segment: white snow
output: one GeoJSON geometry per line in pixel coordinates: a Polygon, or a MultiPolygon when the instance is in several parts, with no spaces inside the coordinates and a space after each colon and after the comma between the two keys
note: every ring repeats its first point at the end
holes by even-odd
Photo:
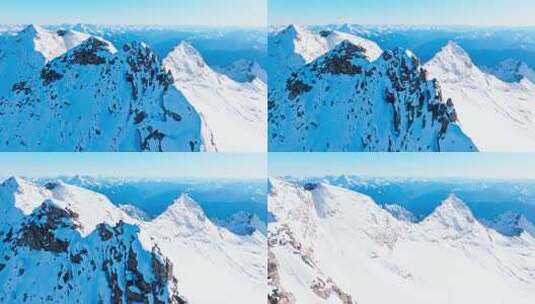
{"type": "Polygon", "coordinates": [[[367,196],[337,187],[319,184],[311,191],[305,191],[302,187],[277,179],[271,179],[272,186],[268,206],[277,221],[268,225],[270,250],[274,255],[271,262],[278,263],[278,288],[275,280],[270,280],[270,290],[285,290],[295,298],[295,303],[343,303],[333,291],[328,298],[321,298],[311,288],[314,282],[329,280],[356,303],[458,303],[462,304],[483,303],[530,303],[535,296],[535,239],[526,234],[516,237],[506,237],[491,229],[486,228],[474,219],[469,209],[458,199],[452,196],[443,202],[428,218],[418,224],[396,219],[367,196]],[[294,239],[283,233],[286,229],[294,239]]]}
{"type": "Polygon", "coordinates": [[[203,119],[203,141],[212,145],[219,152],[261,152],[267,150],[266,131],[266,111],[267,87],[266,83],[259,79],[255,79],[251,82],[242,83],[233,80],[227,76],[216,72],[210,67],[206,63],[199,52],[186,42],[181,42],[163,61],[164,66],[171,71],[175,81],[175,85],[184,95],[203,119]]]}
{"type": "Polygon", "coordinates": [[[524,79],[517,83],[510,83],[500,80],[494,76],[483,72],[474,64],[466,52],[454,42],[450,42],[425,65],[431,76],[439,80],[445,98],[452,98],[463,132],[469,136],[480,151],[504,152],[511,151],[520,152],[535,151],[535,84],[526,79],[524,79]]]}

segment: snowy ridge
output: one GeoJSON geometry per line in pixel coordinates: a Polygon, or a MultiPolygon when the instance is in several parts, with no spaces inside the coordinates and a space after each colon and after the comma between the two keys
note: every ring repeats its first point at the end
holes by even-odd
{"type": "Polygon", "coordinates": [[[41,186],[19,178],[10,178],[0,185],[0,211],[12,220],[0,226],[0,249],[3,253],[0,259],[0,285],[4,291],[0,295],[0,302],[27,299],[35,302],[47,298],[63,302],[72,302],[79,299],[90,302],[136,303],[215,303],[222,297],[253,303],[265,298],[265,236],[257,230],[250,235],[238,235],[215,225],[207,218],[196,202],[186,195],[176,199],[163,214],[150,221],[143,221],[132,218],[100,194],[78,187],[58,182],[51,183],[41,186]],[[36,284],[44,273],[59,273],[57,278],[42,284],[36,284]],[[208,279],[198,273],[210,274],[208,279]],[[205,293],[206,287],[214,292],[205,293]]]}
{"type": "Polygon", "coordinates": [[[366,58],[366,49],[345,40],[332,50],[296,71],[284,82],[274,84],[270,89],[268,102],[269,140],[271,151],[473,151],[477,150],[471,140],[463,133],[458,124],[456,110],[451,100],[443,99],[439,84],[427,77],[427,73],[420,64],[418,58],[408,50],[398,49],[385,51],[379,58],[371,62],[366,58]]]}
{"type": "Polygon", "coordinates": [[[43,67],[48,62],[64,53],[69,49],[78,45],[85,40],[89,38],[89,35],[74,31],[63,31],[53,32],[36,25],[29,25],[15,35],[6,37],[0,41],[0,74],[4,76],[0,83],[0,96],[5,95],[17,81],[29,78],[43,67]]]}
{"type": "Polygon", "coordinates": [[[479,300],[488,303],[500,303],[505,300],[517,303],[527,303],[534,296],[535,284],[535,239],[526,233],[516,237],[507,237],[482,225],[475,219],[464,203],[454,196],[449,197],[428,217],[417,223],[397,219],[367,196],[344,189],[324,184],[308,184],[304,187],[272,178],[268,206],[276,221],[268,226],[269,258],[268,270],[269,298],[277,303],[374,303],[408,302],[415,303],[472,303],[479,300]]]}
{"type": "Polygon", "coordinates": [[[242,152],[253,151],[259,152],[267,150],[266,135],[266,105],[267,87],[266,83],[257,78],[249,82],[244,83],[235,81],[225,75],[216,72],[210,67],[206,63],[199,52],[186,42],[181,42],[163,61],[163,65],[171,72],[174,79],[174,86],[181,91],[203,119],[203,142],[211,144],[216,151],[238,151],[242,152]]]}
{"type": "Polygon", "coordinates": [[[455,107],[462,131],[471,138],[478,149],[482,151],[535,151],[535,84],[526,79],[513,83],[504,82],[493,75],[487,74],[474,65],[468,54],[458,45],[454,42],[450,42],[425,65],[431,77],[435,78],[440,82],[445,98],[451,98],[455,107]]]}
{"type": "Polygon", "coordinates": [[[290,25],[285,28],[271,33],[268,37],[270,64],[269,71],[270,79],[270,83],[277,83],[285,80],[292,72],[331,50],[342,41],[349,41],[354,44],[359,46],[366,50],[365,56],[371,61],[379,57],[383,51],[375,42],[352,35],[336,31],[323,31],[319,33],[315,33],[296,25],[290,25]]]}

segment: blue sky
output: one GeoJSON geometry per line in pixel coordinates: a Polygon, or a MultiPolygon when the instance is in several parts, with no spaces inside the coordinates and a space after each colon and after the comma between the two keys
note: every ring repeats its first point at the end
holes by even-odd
{"type": "Polygon", "coordinates": [[[253,178],[265,178],[267,167],[266,155],[260,153],[244,154],[210,153],[0,153],[0,177],[16,176],[37,177],[57,176],[62,175],[70,176],[75,175],[124,177],[183,177],[234,178],[238,179],[253,178]]]}
{"type": "Polygon", "coordinates": [[[0,5],[0,22],[4,24],[26,24],[30,23],[43,24],[78,23],[105,24],[149,24],[172,25],[242,26],[265,26],[267,15],[267,0],[118,0],[21,0],[1,0],[0,5]]]}
{"type": "Polygon", "coordinates": [[[304,25],[315,24],[347,23],[368,24],[394,24],[419,25],[424,24],[441,25],[520,26],[535,25],[535,1],[531,0],[330,0],[268,0],[268,22],[272,25],[284,25],[292,23],[304,25]]]}
{"type": "Polygon", "coordinates": [[[274,176],[289,176],[304,177],[346,174],[350,175],[396,177],[459,177],[476,178],[481,177],[511,179],[535,179],[535,154],[529,154],[515,153],[511,154],[489,153],[309,153],[305,154],[289,153],[270,153],[269,158],[269,175],[274,176]]]}

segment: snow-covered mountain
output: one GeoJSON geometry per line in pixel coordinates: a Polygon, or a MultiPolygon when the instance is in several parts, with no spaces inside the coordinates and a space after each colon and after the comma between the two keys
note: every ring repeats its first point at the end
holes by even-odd
{"type": "Polygon", "coordinates": [[[509,211],[498,216],[494,219],[490,221],[485,222],[484,224],[493,229],[505,235],[510,236],[518,236],[525,232],[529,234],[535,238],[535,227],[524,215],[517,213],[509,211]]]}
{"type": "Polygon", "coordinates": [[[177,199],[164,214],[150,221],[142,221],[133,218],[114,205],[103,195],[78,187],[58,182],[41,186],[19,178],[11,178],[0,184],[0,211],[3,219],[0,223],[0,287],[0,302],[35,302],[140,303],[218,303],[221,298],[234,299],[238,302],[253,303],[265,299],[265,236],[259,232],[254,232],[250,235],[237,235],[210,222],[195,202],[186,196],[177,199]],[[48,276],[49,280],[42,281],[43,276],[48,276]]]}
{"type": "Polygon", "coordinates": [[[269,55],[269,63],[268,72],[270,85],[273,83],[284,82],[292,72],[305,65],[331,50],[341,42],[346,40],[366,50],[365,56],[371,61],[379,57],[382,52],[381,48],[374,42],[360,37],[337,31],[323,31],[319,33],[315,33],[297,25],[290,25],[287,27],[270,33],[268,37],[269,55]]]}
{"type": "Polygon", "coordinates": [[[265,301],[265,286],[266,236],[258,230],[248,235],[238,235],[216,225],[207,218],[201,208],[188,195],[182,195],[163,213],[151,221],[142,224],[141,233],[142,242],[146,244],[157,244],[164,255],[174,262],[177,268],[177,277],[184,294],[191,303],[218,303],[223,299],[231,299],[237,303],[259,303],[265,301]]]}
{"type": "Polygon", "coordinates": [[[535,296],[535,238],[526,233],[513,237],[505,236],[480,224],[463,202],[451,195],[429,216],[417,223],[397,219],[367,196],[341,188],[324,184],[308,184],[307,188],[278,179],[271,179],[268,208],[274,219],[268,226],[268,268],[269,300],[273,303],[422,303],[530,303],[535,296]]]}
{"type": "Polygon", "coordinates": [[[257,79],[250,82],[240,83],[214,71],[205,63],[198,52],[185,43],[178,46],[168,57],[161,61],[151,47],[143,43],[131,42],[116,48],[110,42],[97,37],[69,30],[49,31],[37,26],[29,26],[17,34],[4,37],[0,40],[0,74],[9,76],[0,80],[0,114],[2,118],[0,125],[0,150],[9,151],[266,151],[266,83],[257,79]]]}
{"type": "MultiPolygon", "coordinates": [[[[364,43],[361,39],[345,39],[328,52],[307,63],[304,58],[312,58],[326,48],[317,47],[317,40],[326,39],[336,32],[313,34],[308,32],[296,41],[309,53],[297,52],[273,56],[288,59],[272,59],[287,66],[293,71],[285,81],[271,80],[268,101],[269,145],[270,151],[475,151],[476,147],[458,126],[455,108],[450,100],[443,99],[439,84],[429,78],[415,55],[404,49],[387,50],[377,57],[379,51],[372,42],[364,43]],[[300,64],[305,64],[301,68],[293,69],[300,64]]],[[[293,52],[294,48],[283,45],[284,38],[295,32],[295,27],[289,27],[273,38],[275,51],[288,49],[293,52]]]]}
{"type": "Polygon", "coordinates": [[[266,235],[267,233],[267,229],[266,225],[257,215],[242,211],[234,214],[227,218],[222,220],[218,221],[218,225],[226,228],[230,231],[236,234],[243,235],[249,235],[257,231],[266,235]]]}
{"type": "Polygon", "coordinates": [[[482,151],[535,151],[535,84],[525,78],[517,82],[505,82],[490,74],[485,73],[474,64],[468,54],[456,43],[450,42],[424,66],[429,72],[430,77],[438,79],[445,98],[451,98],[455,107],[462,131],[471,138],[477,148],[482,151]]]}
{"type": "Polygon", "coordinates": [[[199,52],[186,42],[182,42],[164,59],[163,64],[171,73],[174,79],[174,86],[182,92],[205,122],[202,132],[203,142],[209,142],[217,151],[252,152],[267,151],[266,132],[266,106],[267,84],[257,77],[250,82],[239,82],[215,71],[207,65],[199,52]]]}
{"type": "Polygon", "coordinates": [[[232,79],[239,82],[253,82],[256,78],[260,80],[264,83],[267,83],[267,72],[257,63],[253,61],[244,59],[240,59],[230,64],[220,68],[218,70],[232,79]]]}
{"type": "Polygon", "coordinates": [[[0,39],[0,74],[2,78],[0,82],[0,96],[5,96],[7,92],[11,91],[13,87],[18,81],[30,78],[44,66],[48,62],[88,39],[89,35],[80,32],[72,31],[49,31],[37,25],[29,25],[15,35],[8,35],[0,39]]]}
{"type": "Polygon", "coordinates": [[[507,82],[519,82],[525,78],[535,84],[535,72],[527,64],[522,61],[513,59],[508,59],[501,62],[494,67],[484,68],[482,70],[488,73],[492,74],[501,80],[507,82]]]}

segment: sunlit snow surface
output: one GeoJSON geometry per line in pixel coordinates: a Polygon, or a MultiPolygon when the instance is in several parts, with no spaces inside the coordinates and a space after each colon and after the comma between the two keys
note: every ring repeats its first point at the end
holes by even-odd
{"type": "Polygon", "coordinates": [[[530,303],[535,296],[535,237],[526,231],[514,236],[506,236],[480,223],[463,201],[454,195],[448,196],[426,217],[416,222],[398,219],[382,208],[370,197],[357,192],[323,183],[308,183],[304,186],[272,177],[270,181],[269,210],[273,219],[268,228],[269,256],[269,287],[270,297],[283,303],[487,303],[530,303]]]}

